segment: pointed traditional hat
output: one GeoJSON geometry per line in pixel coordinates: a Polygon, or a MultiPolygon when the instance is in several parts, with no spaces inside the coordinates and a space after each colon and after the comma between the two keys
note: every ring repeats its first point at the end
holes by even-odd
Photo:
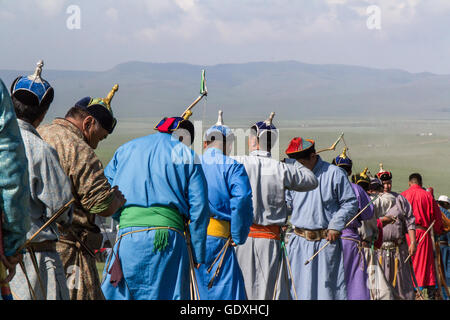
{"type": "Polygon", "coordinates": [[[275,134],[277,134],[277,129],[273,124],[273,120],[275,116],[275,112],[271,112],[269,118],[264,121],[260,121],[255,123],[253,126],[254,127],[255,127],[257,132],[257,136],[259,137],[265,133],[269,131],[275,134]]]}
{"type": "Polygon", "coordinates": [[[111,102],[115,94],[119,90],[119,85],[115,84],[112,89],[108,94],[106,98],[96,98],[86,97],[76,102],[75,106],[85,110],[97,120],[105,130],[107,130],[110,135],[113,131],[117,123],[117,119],[114,117],[113,112],[111,106],[111,102]]]}
{"type": "Polygon", "coordinates": [[[205,134],[204,139],[206,141],[211,141],[218,137],[217,136],[218,132],[220,134],[228,140],[230,140],[234,139],[234,135],[232,131],[228,126],[224,125],[223,116],[223,111],[219,109],[218,115],[218,119],[215,125],[214,125],[207,130],[205,134]]]}
{"type": "Polygon", "coordinates": [[[275,115],[275,112],[271,112],[269,118],[264,121],[260,121],[255,123],[251,128],[253,129],[251,130],[256,130],[256,135],[260,142],[260,144],[267,144],[267,147],[271,148],[277,140],[278,138],[278,132],[277,128],[273,125],[273,119],[275,115]]]}
{"type": "Polygon", "coordinates": [[[383,165],[384,164],[380,163],[380,169],[378,173],[377,172],[377,177],[382,181],[387,181],[392,180],[392,173],[389,171],[384,170],[383,165]]]}
{"type": "Polygon", "coordinates": [[[356,184],[361,186],[364,190],[368,190],[369,186],[371,182],[369,177],[367,173],[368,172],[368,168],[366,167],[361,173],[352,175],[352,182],[356,184]]]}
{"type": "Polygon", "coordinates": [[[346,147],[345,147],[340,155],[332,160],[332,164],[333,164],[340,167],[348,167],[352,168],[352,160],[347,156],[347,152],[348,148],[346,147]]]}
{"type": "Polygon", "coordinates": [[[21,102],[26,105],[33,106],[38,106],[46,104],[50,105],[53,100],[54,96],[54,90],[51,86],[48,81],[42,79],[41,75],[44,64],[43,60],[40,60],[37,64],[34,74],[27,76],[20,76],[16,78],[13,82],[11,86],[11,95],[13,96],[21,102]]]}

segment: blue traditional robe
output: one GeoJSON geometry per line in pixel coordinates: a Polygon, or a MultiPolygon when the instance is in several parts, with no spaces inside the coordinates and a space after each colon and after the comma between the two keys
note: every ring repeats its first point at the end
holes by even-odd
{"type": "MultiPolygon", "coordinates": [[[[154,207],[166,207],[177,210],[179,214],[188,218],[194,259],[198,263],[204,263],[206,250],[206,233],[209,216],[207,185],[199,159],[192,150],[167,133],[157,133],[133,140],[119,147],[105,170],[105,175],[113,187],[117,185],[127,200],[124,207],[136,206],[145,208],[154,207]]],[[[121,299],[154,300],[190,299],[189,282],[189,264],[187,246],[183,235],[173,230],[168,231],[168,245],[163,252],[152,250],[156,230],[135,232],[146,228],[139,225],[119,229],[118,237],[133,232],[123,237],[116,244],[105,266],[102,289],[106,299],[117,300],[121,299]],[[113,264],[118,243],[120,243],[119,257],[124,276],[116,289],[112,286],[108,267],[113,264]]],[[[120,211],[113,216],[120,221],[120,211]]]]}
{"type": "MultiPolygon", "coordinates": [[[[209,148],[201,158],[203,170],[208,184],[208,192],[210,216],[216,219],[230,222],[231,238],[237,246],[246,242],[253,219],[252,192],[249,180],[244,166],[236,161],[224,155],[219,149],[209,148]]],[[[245,287],[242,273],[237,260],[234,248],[230,245],[227,249],[219,275],[215,278],[212,288],[208,290],[208,285],[217,268],[218,261],[208,274],[207,270],[223,248],[227,239],[225,238],[208,235],[207,240],[206,263],[201,265],[196,272],[201,300],[242,300],[246,299],[245,287]]]]}
{"type": "Polygon", "coordinates": [[[16,250],[26,241],[26,235],[30,228],[31,223],[30,212],[30,194],[28,166],[23,140],[20,133],[18,123],[12,102],[7,89],[2,80],[0,78],[0,207],[3,215],[1,225],[3,233],[4,255],[9,256],[15,255],[16,250]]]}
{"type": "MultiPolygon", "coordinates": [[[[287,203],[292,209],[291,224],[298,228],[313,230],[322,229],[332,229],[342,232],[346,224],[358,211],[358,202],[347,176],[342,169],[324,161],[319,157],[313,171],[319,182],[319,188],[306,192],[287,191],[287,203]]],[[[331,243],[323,250],[306,266],[305,262],[326,244],[327,240],[309,241],[293,233],[289,240],[287,248],[293,274],[293,280],[299,300],[347,300],[341,238],[331,243]]]]}

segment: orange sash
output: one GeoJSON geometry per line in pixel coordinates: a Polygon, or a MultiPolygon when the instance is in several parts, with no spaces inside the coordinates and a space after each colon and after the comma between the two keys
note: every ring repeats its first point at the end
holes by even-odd
{"type": "Polygon", "coordinates": [[[255,224],[251,224],[250,230],[249,237],[256,238],[262,238],[280,240],[281,228],[281,226],[277,225],[272,225],[264,226],[255,224]]]}

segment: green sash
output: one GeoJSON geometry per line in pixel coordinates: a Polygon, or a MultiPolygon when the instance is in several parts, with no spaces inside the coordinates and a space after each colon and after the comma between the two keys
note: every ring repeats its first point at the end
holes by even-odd
{"type": "MultiPolygon", "coordinates": [[[[129,227],[167,227],[174,228],[184,233],[184,224],[182,215],[179,214],[177,210],[167,207],[148,207],[148,208],[133,206],[131,206],[126,208],[121,212],[119,228],[122,229],[129,227]]],[[[168,229],[157,229],[155,234],[153,251],[157,250],[162,251],[168,246],[168,229]]]]}

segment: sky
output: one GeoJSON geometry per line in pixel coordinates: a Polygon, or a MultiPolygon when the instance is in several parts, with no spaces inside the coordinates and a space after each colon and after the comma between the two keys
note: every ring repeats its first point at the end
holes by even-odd
{"type": "Polygon", "coordinates": [[[84,70],[101,71],[110,69],[118,64],[130,61],[161,62],[180,62],[198,65],[292,60],[315,64],[345,64],[387,69],[400,69],[412,72],[430,72],[440,74],[450,74],[450,0],[227,0],[38,0],[0,0],[0,69],[33,70],[37,61],[43,58],[46,68],[61,70],[84,70]]]}

